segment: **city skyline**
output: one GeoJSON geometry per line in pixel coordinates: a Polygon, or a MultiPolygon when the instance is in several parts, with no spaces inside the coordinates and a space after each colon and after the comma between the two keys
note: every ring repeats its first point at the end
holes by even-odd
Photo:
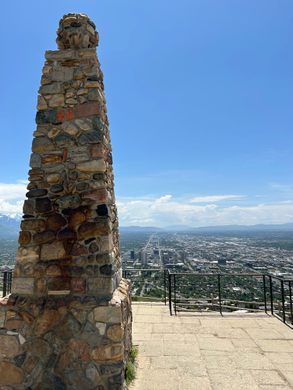
{"type": "Polygon", "coordinates": [[[292,133],[290,128],[292,115],[292,75],[293,55],[291,40],[293,29],[290,17],[293,7],[291,2],[285,1],[278,5],[274,2],[260,1],[254,4],[241,1],[236,4],[231,1],[198,1],[184,0],[179,5],[176,1],[146,2],[137,4],[133,1],[126,1],[122,4],[102,0],[98,7],[89,1],[72,1],[70,6],[54,1],[39,4],[35,1],[19,5],[17,14],[10,3],[3,4],[5,17],[2,24],[2,46],[4,54],[1,64],[2,101],[0,200],[0,214],[13,216],[21,213],[25,191],[32,134],[35,128],[36,95],[40,82],[39,78],[45,48],[57,49],[52,37],[63,14],[76,11],[87,12],[95,22],[100,35],[99,55],[105,76],[106,95],[112,137],[116,191],[120,225],[164,226],[181,224],[195,226],[235,224],[284,223],[293,221],[292,133]],[[5,39],[7,28],[11,33],[9,40],[5,39]],[[14,28],[8,26],[13,16],[14,28]]]}

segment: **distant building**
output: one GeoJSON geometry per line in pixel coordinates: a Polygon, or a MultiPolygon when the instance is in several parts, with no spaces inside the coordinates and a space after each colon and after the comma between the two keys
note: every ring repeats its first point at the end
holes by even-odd
{"type": "Polygon", "coordinates": [[[186,253],[183,251],[179,251],[179,256],[180,260],[184,262],[186,259],[186,253]]]}
{"type": "Polygon", "coordinates": [[[143,265],[147,265],[147,259],[148,261],[147,256],[147,255],[146,251],[142,250],[140,253],[141,263],[143,265]]]}
{"type": "Polygon", "coordinates": [[[218,260],[218,265],[226,265],[227,263],[226,259],[225,258],[221,258],[219,259],[218,260]]]}
{"type": "Polygon", "coordinates": [[[131,260],[134,260],[135,258],[135,254],[134,250],[131,250],[130,252],[130,256],[131,260]]]}

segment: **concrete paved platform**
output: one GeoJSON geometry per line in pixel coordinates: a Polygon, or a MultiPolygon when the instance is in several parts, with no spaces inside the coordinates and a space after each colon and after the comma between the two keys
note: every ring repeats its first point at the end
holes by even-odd
{"type": "Polygon", "coordinates": [[[176,316],[169,316],[168,308],[162,304],[152,303],[133,303],[134,324],[133,329],[134,342],[139,348],[137,376],[134,382],[130,387],[131,390],[190,390],[224,389],[233,390],[247,389],[251,390],[256,389],[278,390],[293,389],[293,331],[281,322],[275,318],[264,315],[225,315],[227,316],[200,314],[180,314],[176,316]]]}

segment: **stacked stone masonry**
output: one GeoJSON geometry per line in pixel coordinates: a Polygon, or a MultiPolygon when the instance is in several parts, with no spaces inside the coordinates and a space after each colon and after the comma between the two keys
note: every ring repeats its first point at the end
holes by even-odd
{"type": "Polygon", "coordinates": [[[124,369],[131,343],[131,313],[130,290],[129,283],[121,278],[121,265],[119,249],[118,223],[114,192],[111,148],[102,74],[96,52],[98,37],[94,24],[84,14],[68,14],[62,18],[59,25],[57,41],[59,50],[46,52],[38,98],[37,125],[32,145],[28,190],[24,204],[17,258],[15,267],[12,294],[0,303],[0,389],[122,389],[124,385],[124,369]]]}

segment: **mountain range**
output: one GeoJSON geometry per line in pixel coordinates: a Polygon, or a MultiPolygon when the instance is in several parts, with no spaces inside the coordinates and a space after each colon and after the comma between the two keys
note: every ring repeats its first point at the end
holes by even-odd
{"type": "MultiPolygon", "coordinates": [[[[186,225],[173,225],[162,228],[153,226],[154,227],[132,226],[121,226],[120,229],[121,233],[137,233],[174,232],[214,233],[219,232],[247,232],[276,231],[293,232],[293,221],[292,223],[280,224],[268,224],[246,225],[225,225],[213,226],[193,227],[186,225]]],[[[9,238],[16,237],[19,231],[20,222],[21,218],[17,217],[13,218],[2,214],[0,214],[0,238],[9,238]]]]}
{"type": "Polygon", "coordinates": [[[168,226],[163,228],[155,227],[148,227],[134,226],[120,227],[121,232],[147,232],[192,232],[197,233],[229,232],[246,232],[277,231],[293,231],[293,223],[286,223],[284,224],[267,224],[245,225],[223,225],[213,226],[193,227],[185,225],[176,225],[168,226]]]}
{"type": "Polygon", "coordinates": [[[8,216],[0,214],[0,238],[11,238],[16,237],[19,231],[20,223],[20,218],[12,218],[8,216]]]}

